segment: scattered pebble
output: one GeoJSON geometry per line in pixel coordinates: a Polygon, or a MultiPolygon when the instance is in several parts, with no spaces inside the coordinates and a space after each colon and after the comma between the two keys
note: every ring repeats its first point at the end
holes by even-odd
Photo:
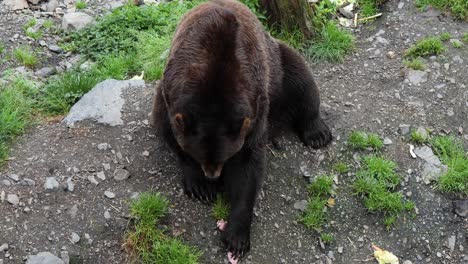
{"type": "Polygon", "coordinates": [[[41,252],[36,255],[29,255],[27,258],[26,264],[65,264],[64,261],[56,256],[49,252],[41,252]]]}
{"type": "Polygon", "coordinates": [[[312,176],[312,174],[306,163],[303,160],[300,165],[300,170],[303,176],[308,178],[312,176]]]}
{"type": "Polygon", "coordinates": [[[19,180],[19,176],[16,174],[12,174],[8,175],[9,178],[16,182],[20,181],[19,180]]]}
{"type": "Polygon", "coordinates": [[[70,192],[73,192],[75,187],[75,184],[71,178],[68,178],[66,182],[66,190],[70,192]]]}
{"type": "Polygon", "coordinates": [[[107,143],[101,143],[97,145],[98,150],[106,150],[111,149],[111,146],[107,143]]]}
{"type": "Polygon", "coordinates": [[[86,178],[92,183],[92,184],[97,185],[100,183],[95,179],[94,175],[91,175],[86,178]]]}
{"type": "Polygon", "coordinates": [[[55,177],[47,177],[45,183],[44,182],[44,187],[46,191],[51,191],[57,189],[59,187],[59,183],[56,179],[55,177]]]}
{"type": "Polygon", "coordinates": [[[145,150],[142,154],[143,156],[147,157],[151,154],[149,152],[145,150]]]}
{"type": "Polygon", "coordinates": [[[8,250],[9,247],[8,244],[4,243],[5,244],[0,245],[0,252],[2,252],[8,250]]]}
{"type": "Polygon", "coordinates": [[[107,179],[106,178],[104,171],[99,171],[101,172],[97,172],[96,176],[100,179],[103,180],[107,179]]]}
{"type": "Polygon", "coordinates": [[[106,210],[104,213],[104,218],[107,220],[111,219],[111,216],[110,212],[106,210]]]}
{"type": "Polygon", "coordinates": [[[76,232],[72,232],[71,235],[70,241],[75,244],[79,242],[80,241],[80,237],[76,232]]]}
{"type": "Polygon", "coordinates": [[[118,181],[121,181],[129,178],[130,174],[127,170],[123,169],[119,169],[121,168],[117,169],[116,169],[114,173],[114,179],[118,181]]]}
{"type": "Polygon", "coordinates": [[[385,146],[386,145],[390,145],[394,142],[390,139],[391,138],[385,137],[383,142],[385,146]]]}
{"type": "Polygon", "coordinates": [[[342,254],[343,252],[343,247],[341,246],[340,245],[337,249],[338,253],[342,254]]]}
{"type": "Polygon", "coordinates": [[[115,193],[109,191],[105,191],[104,194],[107,198],[112,199],[116,197],[115,193]]]}
{"type": "Polygon", "coordinates": [[[68,213],[72,219],[76,218],[78,210],[78,208],[76,204],[74,205],[69,209],[68,213]]]}
{"type": "Polygon", "coordinates": [[[400,134],[405,135],[409,133],[410,131],[410,125],[404,124],[400,124],[399,127],[400,134]]]}
{"type": "Polygon", "coordinates": [[[307,207],[307,200],[300,200],[302,201],[298,201],[294,203],[294,209],[302,211],[306,211],[305,210],[307,207]]]}
{"type": "Polygon", "coordinates": [[[456,238],[456,237],[457,236],[453,235],[449,237],[448,240],[448,244],[447,244],[450,251],[450,254],[452,254],[455,248],[456,238]]]}
{"type": "Polygon", "coordinates": [[[14,194],[8,194],[7,197],[7,201],[11,204],[17,206],[19,203],[19,199],[18,195],[14,194]]]}
{"type": "Polygon", "coordinates": [[[468,215],[468,199],[465,199],[463,200],[454,201],[453,204],[453,209],[456,214],[462,217],[467,217],[468,215]]]}

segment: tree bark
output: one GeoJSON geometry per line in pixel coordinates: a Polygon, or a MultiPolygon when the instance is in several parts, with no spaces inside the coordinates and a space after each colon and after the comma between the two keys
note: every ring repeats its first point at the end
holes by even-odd
{"type": "Polygon", "coordinates": [[[312,25],[313,11],[309,4],[308,0],[261,0],[261,8],[266,11],[266,15],[268,20],[269,25],[291,32],[298,29],[301,31],[306,38],[311,38],[313,31],[312,25]]]}

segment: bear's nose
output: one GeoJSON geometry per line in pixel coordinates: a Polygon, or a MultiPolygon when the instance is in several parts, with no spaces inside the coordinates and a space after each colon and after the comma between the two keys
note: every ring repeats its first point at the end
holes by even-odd
{"type": "Polygon", "coordinates": [[[219,177],[221,174],[223,166],[223,164],[214,164],[216,165],[208,164],[203,164],[202,167],[202,169],[206,177],[209,178],[215,179],[219,177]]]}

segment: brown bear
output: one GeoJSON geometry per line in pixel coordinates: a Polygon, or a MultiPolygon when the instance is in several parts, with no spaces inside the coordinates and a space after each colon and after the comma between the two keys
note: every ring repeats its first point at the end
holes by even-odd
{"type": "Polygon", "coordinates": [[[268,139],[267,127],[274,122],[288,122],[297,133],[304,144],[314,147],[322,147],[332,140],[330,131],[319,115],[319,92],[305,61],[300,54],[269,35],[253,13],[242,3],[232,0],[214,0],[199,5],[186,14],[177,27],[163,77],[156,89],[153,111],[154,123],[164,139],[177,155],[183,172],[183,187],[186,195],[205,201],[212,201],[220,191],[225,193],[231,208],[227,226],[222,238],[227,250],[239,258],[250,249],[250,232],[253,210],[257,193],[261,185],[265,167],[265,150],[268,139]]]}

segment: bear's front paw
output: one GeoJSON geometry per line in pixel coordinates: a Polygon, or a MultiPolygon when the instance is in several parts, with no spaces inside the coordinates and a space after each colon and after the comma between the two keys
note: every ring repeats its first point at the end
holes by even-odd
{"type": "Polygon", "coordinates": [[[300,137],[304,144],[311,147],[315,148],[319,148],[324,146],[328,144],[332,139],[332,135],[330,130],[322,119],[318,118],[318,119],[304,125],[303,129],[300,133],[300,137]]]}
{"type": "Polygon", "coordinates": [[[247,227],[237,227],[228,222],[228,226],[224,234],[222,239],[224,244],[227,249],[232,255],[234,259],[238,259],[244,256],[250,249],[250,233],[247,227]]]}
{"type": "Polygon", "coordinates": [[[193,197],[201,201],[206,202],[213,202],[216,197],[217,192],[217,188],[216,183],[207,181],[208,180],[200,179],[189,179],[186,177],[183,182],[184,190],[185,194],[189,196],[189,197],[193,197]]]}

